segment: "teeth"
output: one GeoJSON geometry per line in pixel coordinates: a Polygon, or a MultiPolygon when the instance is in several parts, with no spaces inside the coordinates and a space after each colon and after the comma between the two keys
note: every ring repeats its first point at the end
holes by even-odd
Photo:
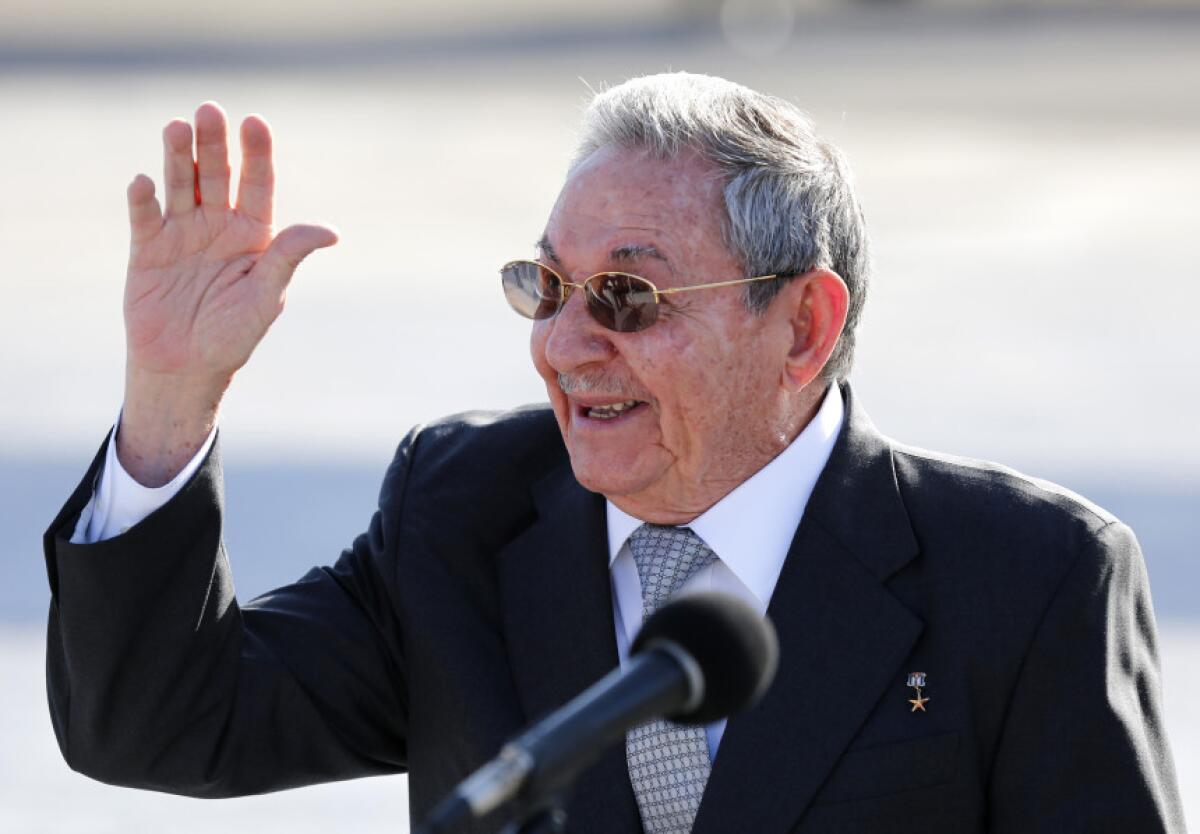
{"type": "Polygon", "coordinates": [[[631,408],[637,405],[639,401],[635,400],[630,400],[622,402],[601,406],[591,407],[588,411],[588,416],[597,419],[612,419],[622,412],[631,408]]]}

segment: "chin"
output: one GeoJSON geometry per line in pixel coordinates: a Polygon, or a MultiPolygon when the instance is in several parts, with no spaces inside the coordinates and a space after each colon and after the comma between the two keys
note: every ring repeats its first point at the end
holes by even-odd
{"type": "Polygon", "coordinates": [[[611,458],[597,460],[598,455],[589,452],[580,454],[571,450],[570,457],[573,472],[576,479],[582,486],[590,491],[609,497],[633,494],[643,491],[654,479],[639,472],[636,466],[622,466],[611,458]]]}

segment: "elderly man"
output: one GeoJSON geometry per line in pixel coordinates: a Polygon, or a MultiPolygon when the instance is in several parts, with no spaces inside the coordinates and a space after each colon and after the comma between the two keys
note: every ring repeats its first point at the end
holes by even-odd
{"type": "Polygon", "coordinates": [[[877,433],[846,382],[869,269],[866,236],[845,163],[792,106],[719,79],[673,74],[634,80],[598,95],[587,112],[583,143],[546,225],[537,259],[506,264],[500,272],[509,304],[532,321],[531,353],[551,403],[497,415],[468,414],[412,431],[397,450],[370,526],[332,566],[239,607],[221,542],[222,481],[214,428],[221,395],[282,308],[287,281],[303,256],[336,240],[331,229],[298,225],[271,237],[271,137],[256,117],[242,124],[243,174],[231,209],[224,115],[205,104],[190,124],[167,125],[164,207],[145,176],[128,189],[133,242],[125,305],[129,349],[121,423],[45,538],[51,589],[48,692],[62,752],[73,768],[106,781],[202,796],[246,794],[368,774],[408,771],[415,818],[522,726],[565,701],[621,661],[643,618],[686,583],[727,590],[771,615],[782,649],[777,680],[758,707],[725,723],[690,730],[659,722],[635,730],[579,781],[569,803],[572,832],[942,832],[1183,831],[1161,713],[1153,617],[1142,559],[1131,531],[1103,510],[1064,490],[991,464],[949,458],[896,444],[877,433]]]}

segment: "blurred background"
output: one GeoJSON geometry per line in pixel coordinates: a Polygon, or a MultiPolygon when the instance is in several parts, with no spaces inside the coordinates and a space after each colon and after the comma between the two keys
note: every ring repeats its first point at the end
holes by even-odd
{"type": "Polygon", "coordinates": [[[406,829],[405,779],[376,779],[243,800],[203,802],[102,786],[69,771],[58,756],[45,705],[42,673],[46,590],[39,536],[79,478],[120,407],[123,360],[121,297],[127,247],[124,187],[139,170],[160,179],[160,127],[210,98],[222,103],[235,123],[251,111],[265,114],[277,133],[279,224],[315,219],[338,225],[344,241],[301,267],[285,314],[234,385],[222,417],[228,496],[227,538],[240,595],[247,598],[332,560],[369,519],[379,479],[399,438],[415,423],[467,408],[503,408],[544,398],[527,356],[528,325],[507,310],[496,279],[499,263],[531,254],[572,152],[576,122],[590,90],[639,74],[674,69],[719,74],[797,102],[851,158],[872,229],[877,263],[853,378],[859,396],[883,431],[910,443],[1000,461],[1082,492],[1132,524],[1144,547],[1159,617],[1167,719],[1189,817],[1200,820],[1200,713],[1190,707],[1200,690],[1200,568],[1193,557],[1200,503],[1200,354],[1194,336],[1200,285],[1195,249],[1200,219],[1200,10],[1192,1],[830,0],[614,0],[593,4],[524,0],[203,3],[0,0],[0,551],[5,563],[0,608],[0,832],[393,832],[406,829]]]}

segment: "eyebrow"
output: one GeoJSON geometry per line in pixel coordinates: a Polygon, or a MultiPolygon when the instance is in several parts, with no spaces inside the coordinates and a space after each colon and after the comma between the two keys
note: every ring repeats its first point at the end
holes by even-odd
{"type": "Polygon", "coordinates": [[[631,244],[614,248],[609,255],[610,259],[615,262],[625,262],[638,260],[644,257],[648,257],[667,262],[667,258],[654,246],[635,244],[631,244]]]}
{"type": "Polygon", "coordinates": [[[562,263],[557,254],[553,246],[546,235],[543,235],[535,245],[535,246],[543,255],[551,261],[558,264],[562,263]]]}
{"type": "MultiPolygon", "coordinates": [[[[609,252],[609,258],[611,262],[626,263],[648,257],[669,263],[668,259],[654,246],[639,244],[626,244],[615,248],[609,252]]],[[[561,266],[562,262],[547,236],[543,235],[536,245],[545,257],[561,266]]]]}

